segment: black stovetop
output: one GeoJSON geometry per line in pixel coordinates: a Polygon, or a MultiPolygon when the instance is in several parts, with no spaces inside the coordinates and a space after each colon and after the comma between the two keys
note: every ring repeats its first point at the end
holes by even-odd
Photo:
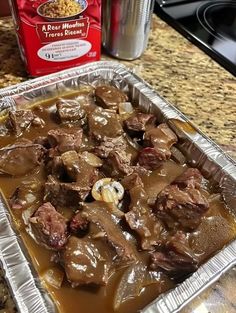
{"type": "Polygon", "coordinates": [[[155,10],[157,14],[189,39],[212,57],[230,72],[236,76],[236,0],[213,0],[209,1],[183,0],[157,0],[156,3],[155,10]]]}

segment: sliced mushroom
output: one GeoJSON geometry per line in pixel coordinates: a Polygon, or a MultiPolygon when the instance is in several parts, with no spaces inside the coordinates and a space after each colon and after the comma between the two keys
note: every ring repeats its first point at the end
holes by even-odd
{"type": "Polygon", "coordinates": [[[118,204],[121,199],[123,198],[124,194],[124,189],[122,185],[118,182],[113,180],[110,178],[104,178],[99,180],[94,184],[94,185],[92,189],[92,195],[95,200],[118,204]]]}

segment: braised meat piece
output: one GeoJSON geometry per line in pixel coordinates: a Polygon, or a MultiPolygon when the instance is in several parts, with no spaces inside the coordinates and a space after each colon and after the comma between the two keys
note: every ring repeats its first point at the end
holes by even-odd
{"type": "Polygon", "coordinates": [[[59,117],[61,122],[71,122],[80,121],[86,116],[86,112],[85,111],[79,102],[75,100],[67,99],[66,100],[60,99],[56,104],[57,109],[57,113],[59,117]]]}
{"type": "Polygon", "coordinates": [[[83,205],[82,216],[88,220],[89,222],[94,224],[98,226],[100,230],[104,232],[106,239],[116,251],[118,257],[122,260],[126,262],[130,262],[135,260],[136,256],[135,255],[135,247],[131,243],[127,241],[120,227],[116,223],[113,219],[109,207],[108,209],[109,204],[105,202],[100,201],[96,201],[91,203],[84,203],[83,205]]]}
{"type": "Polygon", "coordinates": [[[96,285],[106,285],[109,277],[109,271],[110,265],[106,258],[104,251],[100,248],[97,242],[90,239],[82,239],[72,236],[71,236],[68,241],[62,254],[62,262],[65,269],[66,275],[69,282],[70,282],[73,288],[79,285],[95,284],[96,285]]]}
{"type": "Polygon", "coordinates": [[[67,206],[72,207],[70,206],[77,208],[80,204],[80,202],[85,200],[89,193],[91,188],[88,186],[82,187],[75,182],[70,183],[66,183],[58,181],[54,178],[50,176],[49,175],[48,180],[45,184],[45,188],[44,199],[46,201],[50,201],[54,206],[59,207],[63,207],[67,206]]]}
{"type": "Polygon", "coordinates": [[[75,151],[68,151],[64,153],[60,157],[67,177],[69,177],[71,181],[77,182],[77,184],[81,187],[90,187],[95,183],[98,178],[98,170],[85,161],[85,159],[75,151]]]}
{"type": "Polygon", "coordinates": [[[77,212],[72,218],[70,222],[69,227],[72,233],[79,234],[86,232],[88,229],[89,223],[81,214],[81,212],[77,212]]]}
{"type": "Polygon", "coordinates": [[[153,270],[159,270],[161,269],[168,273],[172,276],[180,278],[182,276],[192,272],[197,269],[198,261],[197,257],[194,254],[190,248],[186,235],[180,231],[174,235],[167,239],[167,240],[162,246],[159,251],[151,253],[151,261],[150,268],[153,270]]]}
{"type": "Polygon", "coordinates": [[[100,106],[104,108],[113,109],[117,109],[117,108],[120,102],[121,103],[128,101],[128,99],[127,95],[120,90],[112,86],[102,85],[104,86],[98,86],[95,91],[96,103],[100,106]]]}
{"type": "Polygon", "coordinates": [[[134,170],[130,164],[131,160],[131,154],[127,154],[125,151],[121,150],[118,151],[114,150],[116,151],[111,151],[108,156],[105,163],[104,162],[103,168],[104,172],[110,177],[118,177],[116,178],[123,177],[124,175],[128,175],[131,174],[134,170]]]}
{"type": "Polygon", "coordinates": [[[48,180],[45,184],[45,199],[52,203],[56,206],[62,206],[66,205],[73,206],[78,206],[80,202],[85,200],[94,184],[99,178],[99,173],[97,169],[88,163],[75,151],[68,151],[59,156],[54,157],[47,166],[48,170],[53,176],[49,176],[48,180]]]}
{"type": "Polygon", "coordinates": [[[203,177],[199,170],[195,168],[188,168],[185,172],[178,177],[177,177],[173,183],[174,184],[179,185],[177,186],[181,189],[187,188],[193,188],[200,189],[201,184],[203,179],[203,177]]]}
{"type": "Polygon", "coordinates": [[[160,167],[163,162],[167,160],[166,159],[165,155],[164,155],[154,148],[150,147],[146,147],[140,151],[138,161],[139,165],[147,169],[148,170],[154,170],[160,167]]]}
{"type": "Polygon", "coordinates": [[[63,248],[67,240],[67,226],[65,218],[59,213],[56,210],[51,204],[52,203],[47,202],[40,206],[34,214],[29,220],[31,225],[32,231],[38,242],[43,244],[50,248],[58,250],[63,248]]]}
{"type": "Polygon", "coordinates": [[[141,113],[140,112],[136,114],[131,116],[123,122],[125,127],[131,134],[143,131],[143,132],[145,131],[147,127],[154,127],[156,122],[156,118],[153,114],[149,114],[141,113]]]}
{"type": "Polygon", "coordinates": [[[8,118],[6,121],[6,125],[9,130],[16,135],[19,136],[22,132],[33,124],[35,126],[44,126],[44,121],[42,120],[38,117],[30,110],[18,110],[13,112],[11,110],[8,114],[8,118]]]}
{"type": "Polygon", "coordinates": [[[131,201],[129,209],[129,212],[125,214],[126,220],[131,229],[132,229],[139,235],[141,242],[141,246],[143,250],[152,250],[155,245],[159,244],[160,240],[160,235],[163,229],[161,224],[154,215],[151,210],[147,203],[147,197],[146,193],[142,187],[143,186],[137,186],[129,190],[130,194],[131,201]]]}
{"type": "Polygon", "coordinates": [[[202,216],[205,214],[209,207],[209,203],[208,202],[198,189],[188,188],[182,190],[176,185],[169,185],[164,188],[158,196],[155,206],[155,214],[164,221],[165,224],[171,229],[178,228],[180,227],[186,230],[192,231],[197,228],[201,221],[202,216]]]}
{"type": "Polygon", "coordinates": [[[24,144],[23,140],[22,143],[17,143],[13,145],[4,147],[5,148],[0,149],[0,174],[10,175],[15,176],[20,176],[24,175],[28,173],[37,167],[41,162],[43,158],[46,149],[42,146],[37,144],[28,143],[28,141],[24,144]]]}
{"type": "Polygon", "coordinates": [[[149,128],[145,133],[144,139],[145,143],[148,147],[140,151],[139,158],[139,164],[144,167],[148,169],[152,169],[153,170],[158,168],[164,161],[168,160],[171,156],[171,149],[170,151],[171,146],[177,142],[177,137],[173,131],[164,123],[155,128],[149,128]]]}
{"type": "Polygon", "coordinates": [[[92,112],[88,115],[88,120],[89,132],[92,137],[99,141],[106,141],[106,138],[114,138],[120,136],[123,132],[123,130],[117,114],[108,110],[104,110],[100,108],[98,108],[92,112]]]}
{"type": "Polygon", "coordinates": [[[59,128],[58,129],[54,129],[49,131],[48,134],[48,140],[52,148],[56,148],[57,151],[61,153],[72,150],[79,151],[82,141],[83,130],[80,128],[74,129],[76,128],[70,129],[72,128],[62,128],[64,129],[59,128]]]}
{"type": "Polygon", "coordinates": [[[171,154],[170,149],[173,144],[177,143],[178,139],[174,132],[169,128],[167,124],[163,123],[154,128],[150,128],[145,132],[144,139],[147,145],[155,147],[156,149],[162,151],[168,158],[170,154],[171,154]]]}
{"type": "Polygon", "coordinates": [[[48,138],[45,136],[40,136],[36,138],[35,138],[33,142],[34,144],[38,144],[43,146],[44,148],[49,149],[50,149],[50,144],[48,138]]]}
{"type": "Polygon", "coordinates": [[[126,190],[130,190],[135,187],[139,186],[143,187],[143,183],[139,175],[139,174],[134,172],[133,174],[132,172],[132,174],[125,177],[121,180],[121,183],[125,189],[126,190]]]}
{"type": "Polygon", "coordinates": [[[58,179],[61,181],[71,181],[71,179],[67,176],[65,167],[64,166],[61,156],[59,156],[55,155],[53,158],[48,161],[47,162],[46,166],[47,174],[50,175],[50,174],[57,179],[58,179]]]}
{"type": "Polygon", "coordinates": [[[116,150],[121,150],[125,151],[126,150],[127,142],[126,142],[124,137],[122,136],[118,136],[120,137],[113,138],[107,137],[102,141],[101,141],[99,145],[95,146],[94,151],[94,153],[98,156],[102,158],[107,158],[110,152],[116,150]]]}

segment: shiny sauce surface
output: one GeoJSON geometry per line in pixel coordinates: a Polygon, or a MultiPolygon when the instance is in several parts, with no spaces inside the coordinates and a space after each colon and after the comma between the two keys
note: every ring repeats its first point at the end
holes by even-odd
{"type": "MultiPolygon", "coordinates": [[[[28,252],[44,286],[45,286],[61,313],[94,313],[94,311],[101,313],[135,313],[153,300],[163,292],[175,286],[174,281],[162,272],[158,273],[158,277],[149,285],[143,287],[138,297],[129,299],[115,311],[113,307],[114,297],[116,293],[119,282],[125,270],[126,269],[122,268],[112,274],[107,285],[98,288],[87,286],[72,288],[65,278],[60,288],[56,288],[44,281],[44,274],[48,269],[57,267],[60,271],[63,271],[62,266],[52,261],[54,251],[47,249],[39,244],[28,234],[27,227],[23,220],[22,211],[10,210],[28,252]]],[[[209,199],[210,209],[203,219],[202,223],[197,230],[189,234],[191,245],[193,250],[201,259],[203,263],[213,254],[223,247],[227,243],[235,237],[236,231],[236,225],[234,216],[229,211],[219,196],[215,197],[209,193],[206,186],[205,192],[205,196],[209,199]]],[[[151,198],[154,194],[158,194],[164,187],[168,185],[187,168],[186,164],[182,165],[178,164],[171,159],[163,164],[160,168],[154,171],[149,175],[143,174],[142,178],[145,190],[151,198]]],[[[39,136],[45,136],[50,129],[54,129],[59,127],[58,123],[52,118],[52,113],[55,108],[55,99],[40,106],[40,111],[37,107],[33,109],[37,114],[41,118],[45,121],[45,126],[41,128],[36,128],[32,127],[26,130],[20,138],[24,138],[32,140],[39,136]]],[[[0,184],[2,192],[7,201],[22,181],[27,181],[33,179],[37,179],[43,182],[46,180],[46,174],[39,168],[23,177],[13,177],[0,175],[0,184]]],[[[12,144],[16,141],[16,137],[12,135],[0,136],[0,148],[12,144]]],[[[59,210],[64,216],[69,217],[73,214],[73,209],[65,208],[59,210]]],[[[143,260],[147,259],[148,255],[148,251],[137,251],[143,260]]],[[[36,204],[38,207],[41,203],[36,204]]]]}

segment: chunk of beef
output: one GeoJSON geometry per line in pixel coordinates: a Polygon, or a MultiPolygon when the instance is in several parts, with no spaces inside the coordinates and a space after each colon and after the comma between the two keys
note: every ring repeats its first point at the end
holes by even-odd
{"type": "Polygon", "coordinates": [[[102,85],[104,86],[98,86],[95,91],[96,103],[101,106],[101,107],[110,109],[110,108],[114,109],[118,109],[117,108],[120,102],[121,103],[126,102],[128,99],[127,95],[120,90],[112,86],[102,85]]]}
{"type": "Polygon", "coordinates": [[[160,235],[163,229],[161,224],[154,215],[151,210],[147,203],[147,197],[146,193],[142,187],[143,186],[137,186],[129,190],[130,193],[131,201],[129,209],[130,211],[127,213],[125,215],[126,220],[131,229],[132,229],[139,235],[141,242],[141,246],[143,250],[152,250],[155,245],[159,244],[160,240],[160,235]]]}
{"type": "Polygon", "coordinates": [[[169,156],[171,152],[170,151],[171,146],[176,143],[177,143],[178,139],[174,132],[169,128],[167,124],[163,123],[154,128],[149,128],[145,133],[144,139],[146,142],[147,146],[152,146],[161,151],[169,156]]]}
{"type": "Polygon", "coordinates": [[[66,172],[66,170],[62,161],[62,160],[61,156],[55,155],[53,158],[48,161],[47,160],[46,168],[47,174],[50,175],[50,174],[54,177],[62,181],[65,181],[67,177],[66,172]]]}
{"type": "Polygon", "coordinates": [[[132,133],[136,133],[141,131],[145,131],[147,127],[154,127],[156,122],[156,118],[153,114],[137,113],[134,115],[133,115],[124,121],[124,125],[127,130],[132,133]]]}
{"type": "Polygon", "coordinates": [[[69,226],[72,233],[79,234],[86,232],[88,229],[89,224],[88,220],[81,215],[81,212],[77,212],[72,218],[69,226]]]}
{"type": "Polygon", "coordinates": [[[187,188],[193,188],[200,189],[201,184],[203,179],[203,177],[198,169],[194,168],[188,168],[187,170],[183,172],[184,173],[177,177],[173,183],[174,184],[179,185],[177,186],[181,189],[187,188]]]}
{"type": "Polygon", "coordinates": [[[86,160],[74,151],[70,151],[63,153],[61,156],[62,163],[64,167],[64,170],[66,174],[71,180],[72,181],[77,182],[77,184],[81,187],[91,187],[95,183],[98,178],[98,170],[85,161],[86,160]]]}
{"type": "Polygon", "coordinates": [[[171,229],[180,227],[191,231],[197,228],[201,221],[202,216],[205,214],[209,207],[209,203],[201,193],[198,189],[188,188],[182,190],[176,185],[170,185],[165,187],[158,196],[155,206],[155,211],[156,215],[164,221],[167,226],[171,229]]]}
{"type": "Polygon", "coordinates": [[[79,285],[93,284],[98,285],[104,285],[108,282],[110,265],[106,258],[102,249],[99,249],[98,243],[90,239],[82,239],[72,236],[71,236],[68,241],[62,254],[62,260],[65,270],[68,281],[71,283],[72,287],[75,287],[79,285]]]}
{"type": "Polygon", "coordinates": [[[36,138],[35,138],[33,142],[34,144],[38,144],[41,145],[47,149],[50,149],[50,144],[48,138],[45,136],[40,136],[36,138]]]}
{"type": "Polygon", "coordinates": [[[107,175],[107,176],[112,177],[118,177],[116,178],[123,177],[124,175],[128,175],[131,174],[134,170],[130,164],[131,160],[131,154],[127,154],[125,151],[121,150],[117,151],[117,150],[110,152],[106,161],[104,164],[103,169],[107,175]]]}
{"type": "Polygon", "coordinates": [[[194,254],[190,248],[186,235],[182,232],[179,231],[174,235],[167,239],[167,240],[160,249],[160,251],[153,252],[151,255],[151,262],[150,266],[152,270],[159,270],[161,269],[173,276],[179,278],[182,276],[190,273],[197,269],[198,261],[197,257],[194,254]]]}
{"type": "Polygon", "coordinates": [[[98,108],[92,112],[88,115],[88,120],[89,132],[92,137],[99,141],[106,141],[106,138],[114,138],[120,136],[123,132],[123,130],[117,114],[116,113],[101,109],[102,108],[98,108]]]}
{"type": "Polygon", "coordinates": [[[63,248],[67,240],[67,226],[65,218],[61,214],[57,212],[55,208],[48,202],[39,207],[32,217],[29,220],[31,224],[32,231],[34,235],[38,242],[43,244],[50,248],[58,250],[63,248]]]}
{"type": "Polygon", "coordinates": [[[103,140],[100,144],[95,146],[94,153],[98,156],[102,158],[107,158],[110,152],[116,150],[121,150],[125,151],[126,149],[127,144],[123,136],[118,136],[120,137],[112,138],[108,137],[103,140]]]}
{"type": "Polygon", "coordinates": [[[57,113],[59,117],[61,122],[78,122],[80,121],[83,125],[82,119],[84,119],[86,115],[86,112],[78,101],[69,99],[63,100],[65,99],[61,99],[57,101],[56,105],[57,109],[57,113]]]}
{"type": "Polygon", "coordinates": [[[25,145],[22,141],[22,143],[17,143],[0,149],[0,174],[3,174],[15,176],[20,176],[24,175],[28,173],[38,166],[41,162],[45,153],[45,149],[41,145],[29,143],[28,144],[28,140],[25,145]]]}
{"type": "Polygon", "coordinates": [[[177,137],[173,131],[164,123],[159,125],[159,126],[155,128],[151,128],[146,131],[144,138],[145,142],[149,147],[145,148],[140,152],[139,159],[139,164],[143,166],[148,169],[157,169],[164,161],[168,160],[171,156],[171,152],[170,147],[177,142],[177,137]]]}
{"type": "Polygon", "coordinates": [[[98,226],[100,230],[104,232],[107,240],[112,246],[116,251],[118,257],[125,262],[129,262],[134,261],[136,257],[135,252],[135,247],[131,243],[127,241],[120,227],[116,223],[111,216],[110,211],[108,207],[108,203],[100,201],[96,201],[91,203],[87,203],[83,205],[82,216],[86,218],[89,222],[94,224],[98,226]]]}
{"type": "Polygon", "coordinates": [[[138,161],[139,165],[147,169],[148,170],[154,170],[160,167],[165,160],[166,162],[166,156],[164,155],[154,148],[150,147],[146,147],[140,151],[138,161]]]}
{"type": "Polygon", "coordinates": [[[63,207],[67,206],[72,207],[79,207],[81,201],[84,201],[86,197],[87,197],[89,193],[91,188],[89,186],[85,187],[83,187],[79,186],[76,182],[68,183],[60,182],[55,179],[51,176],[49,176],[48,180],[45,184],[45,190],[44,197],[45,201],[50,201],[54,206],[59,207],[63,207]]]}
{"type": "Polygon", "coordinates": [[[126,190],[130,190],[135,187],[139,186],[143,187],[143,183],[139,175],[139,174],[134,172],[133,174],[132,172],[132,174],[125,177],[121,180],[121,183],[125,189],[126,190]]]}
{"type": "Polygon", "coordinates": [[[18,136],[19,135],[32,124],[36,126],[44,126],[44,121],[38,117],[30,110],[18,110],[14,112],[9,111],[8,118],[6,121],[6,125],[9,130],[13,133],[18,136]]]}
{"type": "Polygon", "coordinates": [[[79,151],[82,141],[83,130],[80,128],[74,129],[76,128],[70,129],[71,128],[63,129],[57,128],[59,129],[54,129],[49,131],[48,134],[48,140],[50,144],[51,147],[55,148],[61,153],[72,150],[79,151]]]}

